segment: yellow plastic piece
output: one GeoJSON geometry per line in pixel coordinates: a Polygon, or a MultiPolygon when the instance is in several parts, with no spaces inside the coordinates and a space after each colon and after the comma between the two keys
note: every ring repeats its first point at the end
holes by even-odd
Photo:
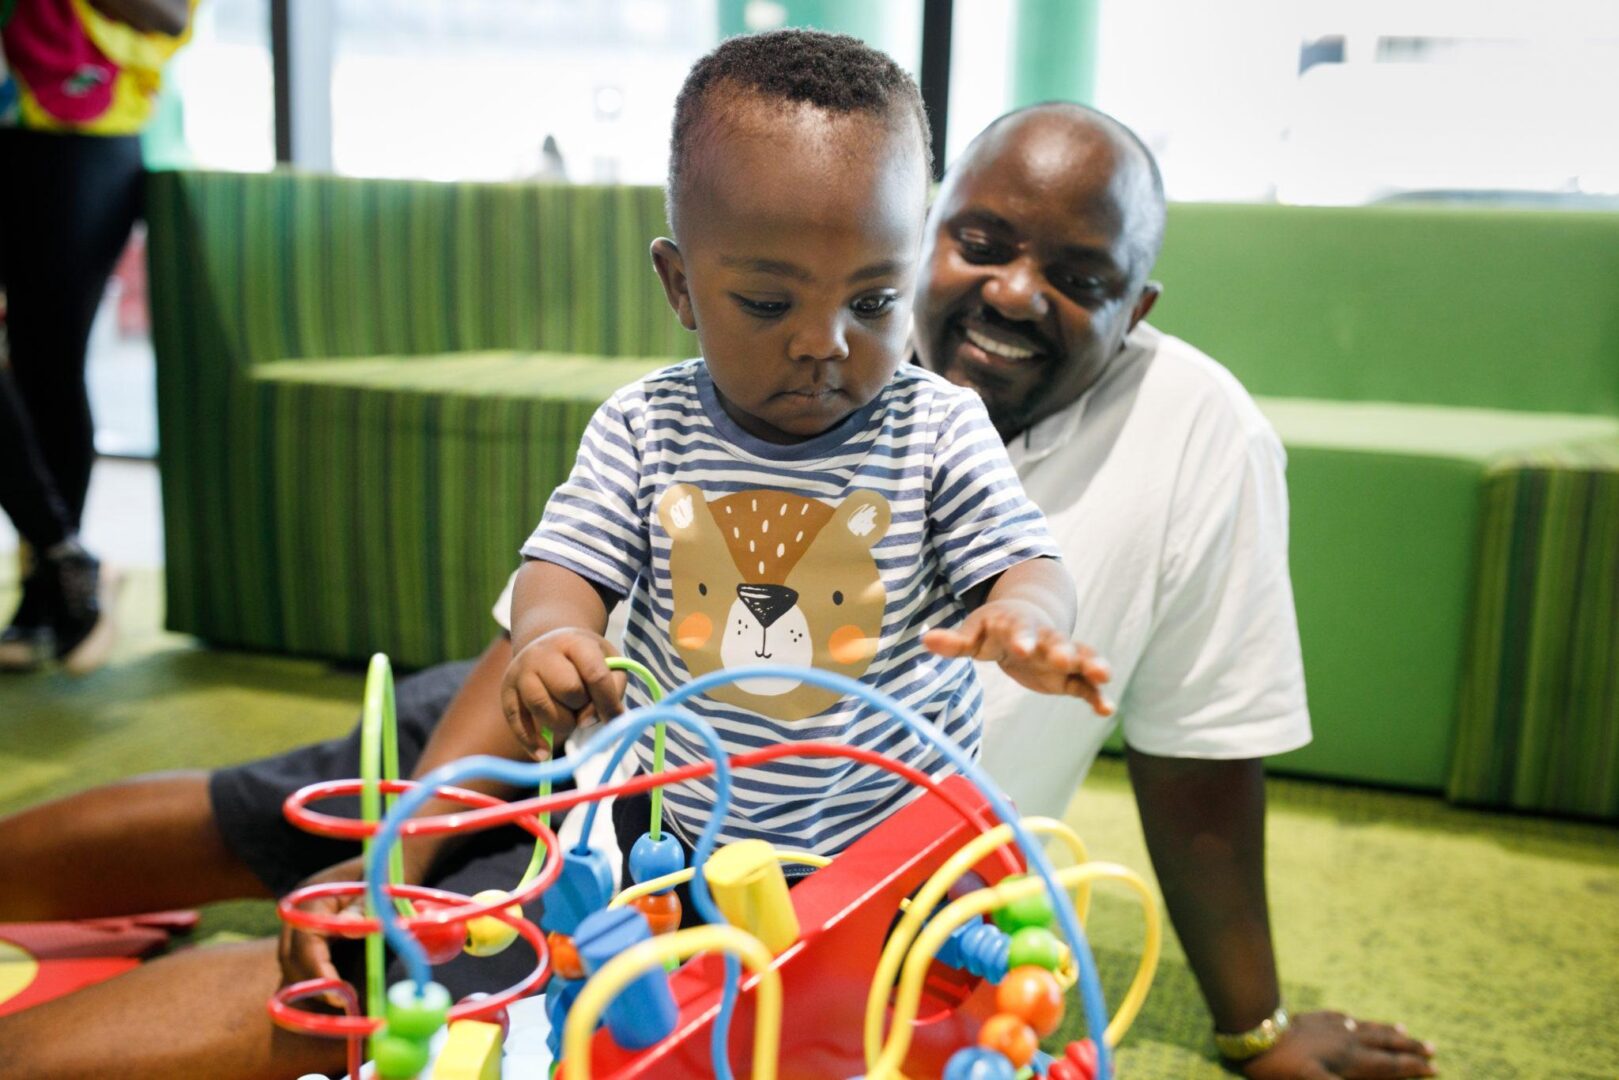
{"type": "Polygon", "coordinates": [[[643,941],[625,950],[601,968],[583,987],[567,1017],[563,1034],[563,1080],[591,1080],[591,1039],[604,1008],[623,988],[647,970],[671,960],[683,960],[700,952],[724,951],[736,954],[745,966],[758,975],[752,1074],[755,1080],[776,1080],[781,1026],[782,990],[779,973],[771,966],[773,957],[758,939],[735,927],[710,925],[682,930],[643,941]]]}
{"type": "Polygon", "coordinates": [[[499,1025],[480,1021],[458,1020],[449,1025],[447,1040],[431,1072],[432,1080],[502,1080],[502,1032],[499,1025]]]}
{"type": "Polygon", "coordinates": [[[766,841],[754,839],[728,844],[712,854],[704,865],[705,876],[716,904],[729,922],[753,934],[776,956],[798,941],[800,926],[789,896],[785,876],[772,846],[766,841]]]}
{"type": "MultiPolygon", "coordinates": [[[[693,868],[687,867],[642,883],[638,883],[625,889],[610,900],[607,907],[612,908],[624,906],[643,896],[687,883],[694,875],[693,868]]],[[[776,848],[774,852],[775,859],[784,864],[795,864],[821,868],[830,864],[831,859],[808,851],[776,848]]]]}
{"type": "MultiPolygon", "coordinates": [[[[868,1070],[867,1080],[891,1080],[900,1076],[899,1069],[909,1048],[927,969],[937,952],[957,927],[1005,904],[1044,889],[1044,882],[1037,878],[1026,878],[973,892],[951,903],[927,924],[905,958],[903,973],[894,1005],[892,1030],[874,1066],[868,1070]]],[[[1141,959],[1129,989],[1104,1034],[1108,1047],[1115,1047],[1139,1011],[1150,986],[1159,955],[1161,930],[1156,902],[1148,885],[1132,870],[1115,864],[1092,862],[1059,870],[1055,878],[1066,889],[1098,879],[1116,879],[1130,886],[1142,904],[1145,927],[1145,940],[1141,959]]]]}
{"type": "MultiPolygon", "coordinates": [[[[869,992],[863,1032],[863,1044],[868,1070],[875,1066],[883,1040],[883,1024],[891,992],[907,951],[930,915],[955,883],[992,852],[1013,840],[1011,825],[1002,824],[968,841],[937,870],[907,904],[902,903],[903,916],[891,934],[881,957],[869,992]]],[[[1032,834],[1058,837],[1066,843],[1077,862],[1084,863],[1088,857],[1084,844],[1073,830],[1063,822],[1043,817],[1022,818],[1021,825],[1032,834]]],[[[1075,898],[1076,913],[1082,928],[1087,921],[1089,905],[1089,887],[1081,886],[1075,898]]]]}
{"type": "MultiPolygon", "coordinates": [[[[467,939],[464,948],[467,953],[474,956],[485,957],[498,954],[510,945],[517,936],[517,929],[490,914],[471,919],[466,923],[467,939]]],[[[473,901],[481,905],[509,897],[509,893],[500,889],[487,889],[479,892],[472,897],[473,901]]],[[[506,913],[515,917],[521,917],[521,907],[513,903],[504,909],[506,913]]]]}

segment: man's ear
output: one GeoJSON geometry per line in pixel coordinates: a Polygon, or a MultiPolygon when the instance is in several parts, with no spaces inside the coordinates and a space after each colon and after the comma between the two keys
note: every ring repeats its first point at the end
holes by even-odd
{"type": "Polygon", "coordinates": [[[683,327],[689,331],[696,331],[696,320],[682,254],[673,240],[659,237],[651,246],[651,255],[654,266],[662,284],[667,300],[683,327]]]}
{"type": "Polygon", "coordinates": [[[1160,283],[1149,280],[1143,286],[1141,292],[1131,313],[1128,330],[1133,330],[1149,313],[1162,293],[1162,287],[1160,283]]]}

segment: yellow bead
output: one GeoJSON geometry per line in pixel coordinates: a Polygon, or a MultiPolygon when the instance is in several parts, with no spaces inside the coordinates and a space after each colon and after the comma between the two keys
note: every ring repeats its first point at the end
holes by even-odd
{"type": "MultiPolygon", "coordinates": [[[[517,930],[491,914],[470,919],[466,925],[465,951],[470,955],[482,957],[498,954],[510,945],[517,935],[517,930]]],[[[510,893],[499,889],[482,890],[472,897],[472,901],[481,905],[508,898],[510,893]]],[[[513,916],[521,916],[521,909],[517,904],[505,907],[505,912],[513,916]]]]}

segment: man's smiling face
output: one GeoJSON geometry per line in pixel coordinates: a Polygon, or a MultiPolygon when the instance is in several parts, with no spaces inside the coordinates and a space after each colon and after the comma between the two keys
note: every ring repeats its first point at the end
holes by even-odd
{"type": "Polygon", "coordinates": [[[1093,384],[1156,297],[1156,288],[1145,283],[1161,230],[1161,207],[1144,154],[1088,116],[1068,109],[1036,109],[1000,122],[979,138],[944,182],[928,223],[916,309],[917,350],[924,364],[959,384],[977,389],[1002,437],[1008,438],[1072,403],[1093,384]]]}

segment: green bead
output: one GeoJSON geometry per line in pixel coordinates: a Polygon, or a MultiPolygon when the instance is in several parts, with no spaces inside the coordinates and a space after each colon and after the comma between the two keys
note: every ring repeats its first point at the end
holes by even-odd
{"type": "Polygon", "coordinates": [[[1011,934],[1025,927],[1050,927],[1053,919],[1053,911],[1047,894],[1043,889],[997,908],[993,915],[993,920],[1000,929],[1011,934]]]}
{"type": "Polygon", "coordinates": [[[392,1033],[385,1027],[373,1041],[373,1053],[377,1074],[385,1080],[411,1080],[419,1075],[427,1065],[429,1058],[428,1042],[392,1033]]]}
{"type": "Polygon", "coordinates": [[[395,984],[389,988],[387,997],[386,1018],[389,1031],[396,1035],[423,1040],[428,1039],[445,1024],[451,1003],[450,996],[446,988],[435,982],[425,984],[418,995],[416,984],[407,980],[395,984]]]}
{"type": "Polygon", "coordinates": [[[1011,934],[1007,962],[1009,970],[1026,965],[1033,965],[1052,971],[1057,970],[1062,962],[1064,947],[1059,938],[1048,929],[1037,926],[1026,926],[1011,934]]]}

